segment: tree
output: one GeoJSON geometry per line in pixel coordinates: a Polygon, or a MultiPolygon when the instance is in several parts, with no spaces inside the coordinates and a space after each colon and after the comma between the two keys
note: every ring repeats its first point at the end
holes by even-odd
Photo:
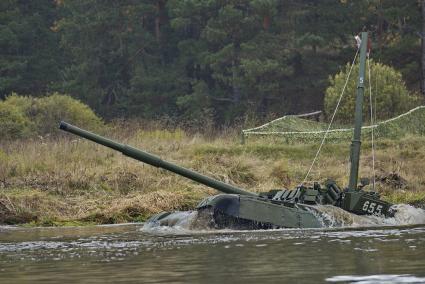
{"type": "Polygon", "coordinates": [[[63,16],[56,26],[61,36],[61,43],[68,57],[68,62],[63,70],[64,80],[56,87],[62,91],[84,100],[94,107],[99,110],[101,105],[107,106],[113,104],[123,96],[128,88],[131,75],[130,53],[128,42],[135,26],[132,26],[130,15],[134,12],[128,1],[107,1],[84,0],[80,1],[64,1],[61,8],[63,16]]]}
{"type": "Polygon", "coordinates": [[[264,31],[269,31],[271,24],[272,18],[276,15],[277,11],[277,1],[275,0],[253,0],[252,2],[251,0],[251,5],[257,15],[261,18],[262,22],[262,27],[264,31]]]}
{"type": "Polygon", "coordinates": [[[61,63],[61,56],[58,37],[51,29],[58,16],[55,1],[51,0],[29,1],[7,0],[9,1],[0,1],[0,99],[14,91],[16,92],[36,95],[40,95],[50,88],[51,83],[59,80],[59,70],[61,63]]]}
{"type": "Polygon", "coordinates": [[[248,13],[248,4],[243,4],[239,5],[233,4],[229,4],[220,8],[217,16],[210,19],[207,24],[203,32],[203,36],[207,41],[210,47],[204,58],[204,63],[209,65],[213,71],[213,77],[220,87],[227,91],[230,96],[220,96],[215,99],[224,100],[234,103],[239,103],[241,99],[240,84],[240,62],[241,44],[250,39],[255,35],[255,31],[259,28],[255,23],[253,18],[248,13]]]}
{"type": "Polygon", "coordinates": [[[373,0],[375,1],[364,1],[364,10],[365,25],[369,30],[378,32],[370,34],[378,44],[373,46],[372,50],[375,58],[385,64],[393,66],[401,72],[406,81],[408,88],[419,91],[421,88],[421,64],[419,58],[421,58],[421,32],[422,28],[421,7],[421,1],[373,0]]]}
{"type": "MultiPolygon", "coordinates": [[[[376,119],[381,120],[390,118],[407,111],[420,103],[419,98],[414,94],[409,93],[403,80],[401,73],[397,71],[392,67],[371,61],[370,63],[372,84],[373,88],[373,106],[376,112],[376,119]]],[[[343,97],[340,104],[336,118],[339,122],[350,123],[354,120],[355,100],[357,87],[358,69],[358,62],[353,69],[343,97]]],[[[331,116],[336,106],[346,80],[347,75],[351,67],[348,63],[343,70],[330,79],[330,86],[327,88],[325,98],[325,112],[328,117],[331,116]]],[[[365,92],[363,110],[364,121],[370,121],[369,78],[367,73],[365,83],[365,92]]]]}

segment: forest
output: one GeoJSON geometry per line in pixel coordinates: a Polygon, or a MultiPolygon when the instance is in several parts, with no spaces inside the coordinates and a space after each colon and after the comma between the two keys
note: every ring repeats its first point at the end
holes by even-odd
{"type": "Polygon", "coordinates": [[[262,119],[323,109],[325,91],[330,82],[330,77],[344,69],[346,64],[352,60],[355,50],[354,36],[361,31],[369,31],[372,38],[372,56],[375,62],[391,66],[401,73],[410,93],[423,94],[423,45],[425,1],[409,0],[214,0],[42,0],[35,1],[19,0],[2,0],[0,4],[0,100],[13,94],[40,97],[56,92],[69,95],[88,105],[106,121],[122,118],[160,119],[197,128],[207,124],[217,126],[242,124],[248,118],[262,119]]]}

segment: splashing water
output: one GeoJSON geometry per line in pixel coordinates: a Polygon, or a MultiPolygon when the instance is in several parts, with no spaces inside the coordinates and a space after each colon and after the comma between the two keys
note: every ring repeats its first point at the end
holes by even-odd
{"type": "Polygon", "coordinates": [[[315,206],[315,212],[313,212],[321,222],[324,227],[356,227],[379,226],[399,226],[410,225],[425,224],[425,210],[405,204],[397,204],[392,207],[396,212],[394,216],[395,217],[387,218],[381,216],[367,215],[360,216],[346,211],[338,207],[326,205],[315,206]]]}
{"type": "Polygon", "coordinates": [[[213,212],[210,210],[197,211],[193,210],[194,211],[176,211],[171,213],[158,221],[154,221],[146,222],[143,227],[142,231],[153,234],[192,234],[195,232],[204,232],[214,230],[213,212]]]}
{"type": "MultiPolygon", "coordinates": [[[[312,207],[311,211],[319,220],[324,228],[352,227],[353,228],[359,227],[382,226],[399,226],[425,224],[425,210],[405,204],[397,204],[392,207],[396,212],[394,217],[386,218],[381,216],[365,215],[362,216],[350,213],[338,207],[327,205],[320,205],[312,207]]],[[[197,211],[175,211],[159,221],[149,222],[145,223],[142,229],[145,233],[160,234],[192,234],[195,232],[204,232],[214,230],[212,212],[202,212],[203,214],[197,211]]]]}
{"type": "Polygon", "coordinates": [[[326,279],[326,281],[336,283],[342,282],[345,283],[370,284],[382,284],[405,283],[425,283],[425,277],[417,277],[413,275],[406,274],[398,275],[388,275],[384,274],[384,275],[357,276],[349,276],[351,275],[343,276],[337,276],[331,277],[326,279]]]}
{"type": "Polygon", "coordinates": [[[425,224],[425,210],[411,206],[412,205],[402,204],[396,204],[398,205],[394,205],[394,209],[397,211],[394,218],[396,224],[406,225],[421,224],[425,224]]]}
{"type": "Polygon", "coordinates": [[[148,222],[145,223],[142,229],[145,232],[159,234],[164,234],[168,233],[172,230],[173,231],[179,231],[183,232],[187,231],[189,232],[195,219],[197,218],[198,212],[196,211],[177,211],[171,213],[160,221],[148,222]]]}

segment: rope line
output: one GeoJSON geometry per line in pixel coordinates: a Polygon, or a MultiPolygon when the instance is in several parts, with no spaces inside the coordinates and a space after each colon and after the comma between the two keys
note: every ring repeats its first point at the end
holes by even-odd
{"type": "Polygon", "coordinates": [[[340,95],[336,106],[332,116],[328,127],[323,138],[314,158],[310,167],[302,183],[300,184],[304,184],[306,181],[316,161],[317,160],[323,146],[328,134],[331,127],[336,114],[343,97],[346,88],[352,71],[355,64],[355,62],[359,52],[359,48],[358,48],[355,55],[348,74],[344,85],[340,95]]]}

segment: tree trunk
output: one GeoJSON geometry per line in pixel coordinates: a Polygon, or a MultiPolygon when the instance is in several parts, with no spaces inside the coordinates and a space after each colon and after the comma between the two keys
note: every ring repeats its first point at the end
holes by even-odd
{"type": "Polygon", "coordinates": [[[421,5],[422,23],[421,42],[422,49],[421,60],[421,91],[423,96],[425,96],[425,0],[421,0],[421,5]]]}
{"type": "Polygon", "coordinates": [[[155,33],[156,39],[159,43],[161,35],[160,32],[161,19],[160,15],[161,11],[161,7],[160,2],[162,1],[157,1],[156,5],[156,9],[155,26],[155,33]]]}
{"type": "Polygon", "coordinates": [[[237,66],[236,61],[234,58],[232,61],[232,101],[235,103],[239,103],[241,98],[240,89],[238,82],[237,66]]]}
{"type": "Polygon", "coordinates": [[[239,76],[238,67],[240,62],[239,60],[240,48],[240,44],[235,42],[235,46],[233,50],[232,67],[232,94],[233,102],[237,104],[240,102],[241,98],[241,92],[239,82],[239,76]]]}
{"type": "Polygon", "coordinates": [[[377,15],[378,27],[377,35],[378,39],[378,47],[380,56],[382,55],[383,39],[382,41],[383,31],[383,17],[382,4],[381,0],[380,0],[378,6],[378,11],[377,15]]]}
{"type": "Polygon", "coordinates": [[[264,16],[263,19],[263,29],[264,31],[268,31],[270,27],[271,22],[271,18],[268,14],[267,16],[264,16]]]}
{"type": "Polygon", "coordinates": [[[161,27],[165,22],[166,21],[165,8],[166,0],[157,0],[156,4],[156,8],[155,27],[155,32],[156,40],[159,42],[161,38],[161,27]]]}

